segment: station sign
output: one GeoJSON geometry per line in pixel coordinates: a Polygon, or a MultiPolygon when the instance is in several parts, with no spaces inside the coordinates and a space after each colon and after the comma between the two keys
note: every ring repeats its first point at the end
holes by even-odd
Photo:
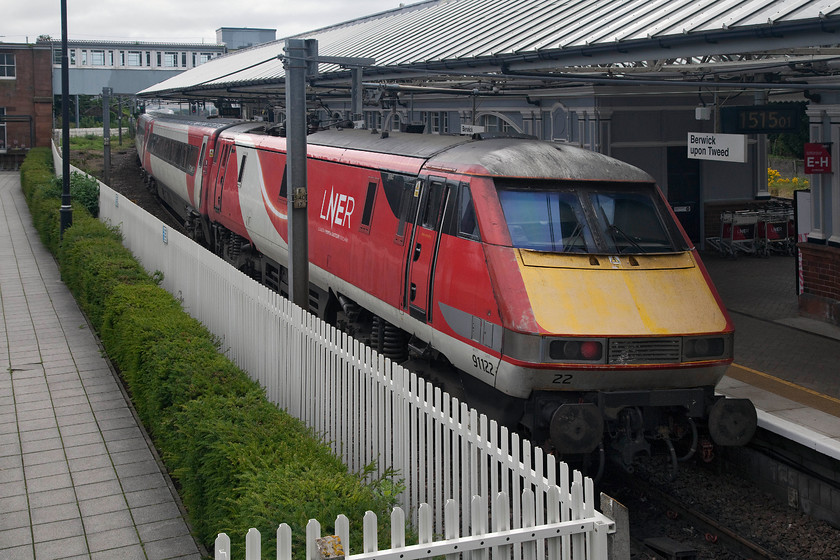
{"type": "Polygon", "coordinates": [[[484,126],[465,124],[461,124],[461,135],[468,135],[485,132],[485,128],[484,126]]]}
{"type": "Polygon", "coordinates": [[[806,174],[823,174],[832,172],[832,164],[830,151],[831,143],[805,143],[804,148],[804,170],[806,174]]]}
{"type": "Polygon", "coordinates": [[[703,133],[689,132],[687,140],[688,158],[696,159],[742,163],[746,162],[747,144],[747,135],[733,134],[703,133]]]}
{"type": "Polygon", "coordinates": [[[794,103],[780,103],[764,105],[723,107],[720,111],[722,130],[727,133],[745,134],[774,133],[794,133],[798,131],[800,126],[800,119],[803,115],[801,107],[794,103]]]}

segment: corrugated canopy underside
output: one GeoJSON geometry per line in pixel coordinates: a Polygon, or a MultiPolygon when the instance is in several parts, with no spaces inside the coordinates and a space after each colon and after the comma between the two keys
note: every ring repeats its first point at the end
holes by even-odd
{"type": "MultiPolygon", "coordinates": [[[[725,48],[717,43],[734,40],[754,42],[757,50],[769,50],[773,44],[790,47],[789,37],[801,32],[800,46],[832,43],[829,32],[822,39],[820,30],[838,23],[840,0],[431,0],[302,34],[298,38],[317,39],[321,56],[374,58],[377,65],[430,70],[437,68],[497,68],[528,64],[528,68],[538,68],[540,60],[553,69],[598,63],[603,55],[617,62],[625,52],[629,60],[660,48],[662,57],[674,56],[671,47],[684,45],[698,51],[706,45],[708,50],[725,48]]],[[[146,96],[192,91],[229,91],[239,88],[281,83],[284,76],[283,62],[277,56],[283,54],[284,40],[279,40],[218,58],[139,92],[146,96]]],[[[336,65],[320,64],[322,75],[340,70],[336,65]]]]}

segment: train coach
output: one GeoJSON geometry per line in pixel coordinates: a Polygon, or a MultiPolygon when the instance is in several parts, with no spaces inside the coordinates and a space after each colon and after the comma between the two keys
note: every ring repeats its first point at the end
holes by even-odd
{"type": "MultiPolygon", "coordinates": [[[[417,355],[447,361],[460,374],[465,400],[565,456],[586,455],[606,447],[627,467],[659,440],[673,457],[691,455],[704,435],[719,445],[743,445],[756,428],[756,411],[748,400],[719,398],[713,390],[733,358],[734,329],[702,263],[652,178],[644,171],[603,155],[566,145],[512,137],[451,136],[334,129],[309,134],[307,147],[310,309],[324,319],[343,325],[398,362],[417,355]]],[[[145,114],[138,119],[136,144],[147,182],[184,221],[190,235],[246,273],[282,293],[287,293],[289,191],[287,187],[286,139],[267,123],[183,119],[168,115],[145,114]]]]}

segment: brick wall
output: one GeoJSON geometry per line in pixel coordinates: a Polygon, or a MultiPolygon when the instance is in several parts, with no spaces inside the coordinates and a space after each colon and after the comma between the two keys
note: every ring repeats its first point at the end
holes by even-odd
{"type": "Polygon", "coordinates": [[[15,58],[15,79],[0,79],[0,107],[5,107],[7,116],[31,116],[34,120],[34,129],[35,137],[33,141],[29,122],[9,122],[6,126],[7,148],[41,146],[49,146],[52,126],[52,55],[49,47],[30,45],[5,45],[0,46],[0,52],[14,54],[15,58]]]}
{"type": "Polygon", "coordinates": [[[798,245],[802,259],[802,275],[804,287],[804,292],[799,297],[799,309],[802,314],[840,325],[840,248],[810,243],[802,243],[798,245]]]}

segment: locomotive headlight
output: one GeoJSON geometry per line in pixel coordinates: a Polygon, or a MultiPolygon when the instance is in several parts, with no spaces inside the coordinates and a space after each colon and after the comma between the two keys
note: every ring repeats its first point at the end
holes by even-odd
{"type": "Polygon", "coordinates": [[[717,359],[722,359],[731,357],[731,336],[726,336],[719,335],[715,336],[693,337],[683,337],[683,361],[699,361],[717,359]]]}
{"type": "Polygon", "coordinates": [[[599,340],[585,339],[552,339],[549,344],[549,357],[551,361],[560,362],[583,362],[602,363],[604,356],[604,346],[603,341],[599,340]]]}

